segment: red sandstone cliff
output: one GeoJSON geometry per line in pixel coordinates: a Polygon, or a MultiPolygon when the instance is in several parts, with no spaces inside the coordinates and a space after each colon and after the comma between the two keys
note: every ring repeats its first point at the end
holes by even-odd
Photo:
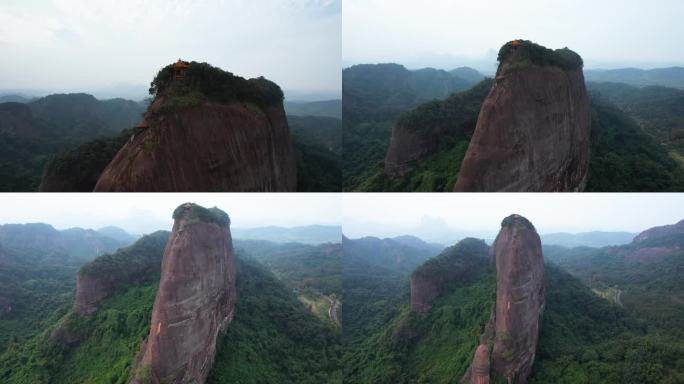
{"type": "Polygon", "coordinates": [[[101,175],[94,190],[100,192],[127,191],[294,191],[296,187],[296,164],[285,113],[282,105],[271,107],[264,111],[247,104],[235,103],[227,105],[209,103],[170,115],[158,124],[154,125],[133,137],[117,154],[101,175]]]}
{"type": "Polygon", "coordinates": [[[502,227],[493,246],[496,261],[497,277],[496,303],[490,323],[486,327],[470,367],[461,381],[463,383],[488,383],[491,376],[504,378],[509,383],[526,383],[534,362],[540,325],[540,319],[545,303],[544,265],[540,239],[531,223],[520,215],[511,215],[502,221],[502,227]]]}
{"type": "Polygon", "coordinates": [[[216,338],[220,330],[225,329],[233,318],[235,295],[235,277],[234,256],[228,216],[216,209],[208,210],[196,205],[186,204],[174,211],[175,223],[163,257],[160,285],[154,304],[149,335],[143,345],[133,374],[132,383],[204,383],[213,363],[216,346],[216,338]],[[216,221],[216,215],[226,217],[216,221]]]}
{"type": "Polygon", "coordinates": [[[513,50],[501,63],[492,88],[481,108],[474,134],[462,163],[454,191],[581,191],[586,186],[590,151],[590,110],[582,69],[565,69],[555,65],[537,65],[518,57],[520,51],[513,50]]]}
{"type": "Polygon", "coordinates": [[[94,189],[98,192],[155,191],[295,191],[297,182],[295,154],[283,105],[283,93],[276,84],[262,78],[247,80],[204,63],[191,62],[183,76],[172,75],[173,65],[162,69],[153,82],[154,100],[148,109],[137,133],[119,151],[102,173],[94,189]]]}

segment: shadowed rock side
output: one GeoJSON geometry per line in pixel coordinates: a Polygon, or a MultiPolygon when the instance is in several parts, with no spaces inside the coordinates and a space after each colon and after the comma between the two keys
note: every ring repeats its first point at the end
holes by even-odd
{"type": "Polygon", "coordinates": [[[94,190],[99,192],[160,191],[295,191],[297,183],[296,161],[282,99],[282,92],[277,85],[263,78],[246,80],[206,64],[191,62],[184,78],[171,77],[171,65],[163,69],[152,84],[157,87],[155,99],[148,109],[140,130],[119,151],[100,176],[94,190]]]}
{"type": "Polygon", "coordinates": [[[545,300],[544,266],[540,239],[531,223],[520,215],[511,215],[502,221],[502,227],[493,246],[497,272],[497,289],[496,304],[492,318],[486,327],[470,367],[461,381],[463,383],[488,383],[489,375],[484,374],[484,368],[489,366],[489,374],[503,378],[509,383],[526,383],[534,362],[538,338],[540,318],[543,311],[545,300]],[[483,361],[488,355],[490,360],[483,361]]]}
{"type": "Polygon", "coordinates": [[[269,107],[265,112],[246,104],[235,103],[230,105],[207,104],[170,115],[167,119],[133,137],[117,154],[101,175],[95,187],[95,191],[293,191],[296,187],[296,165],[286,118],[282,105],[269,107]]]}
{"type": "Polygon", "coordinates": [[[490,265],[489,248],[483,240],[468,238],[462,240],[454,246],[448,248],[436,257],[427,261],[413,272],[410,279],[411,311],[424,313],[430,310],[436,298],[449,287],[454,287],[462,285],[477,278],[490,265]]]}
{"type": "Polygon", "coordinates": [[[234,256],[228,216],[215,208],[208,210],[193,204],[185,204],[174,212],[175,223],[164,253],[160,284],[154,304],[149,335],[141,347],[141,352],[135,365],[132,383],[204,383],[213,363],[218,332],[226,328],[233,318],[235,295],[235,277],[234,256]]]}
{"type": "Polygon", "coordinates": [[[541,65],[520,56],[523,48],[513,48],[501,62],[492,89],[482,105],[475,130],[464,159],[453,191],[581,191],[586,186],[590,151],[590,110],[581,65],[575,69],[562,68],[553,64],[541,65]]]}

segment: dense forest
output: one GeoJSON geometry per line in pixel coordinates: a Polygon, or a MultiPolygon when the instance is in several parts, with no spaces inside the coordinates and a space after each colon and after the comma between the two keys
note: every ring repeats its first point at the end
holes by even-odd
{"type": "MultiPolygon", "coordinates": [[[[12,102],[0,104],[0,178],[0,191],[35,191],[40,183],[44,167],[53,155],[65,151],[69,151],[85,142],[102,137],[116,137],[122,129],[133,126],[138,123],[146,107],[146,103],[139,103],[123,99],[99,100],[88,94],[56,94],[34,100],[24,104],[12,102]]],[[[92,162],[103,156],[93,149],[86,161],[92,162]]],[[[97,149],[104,149],[101,144],[97,149]]]]}

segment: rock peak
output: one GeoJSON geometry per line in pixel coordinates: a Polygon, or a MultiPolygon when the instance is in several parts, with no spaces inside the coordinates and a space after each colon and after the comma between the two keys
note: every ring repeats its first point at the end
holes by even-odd
{"type": "Polygon", "coordinates": [[[226,329],[234,316],[235,286],[234,253],[227,214],[217,208],[207,209],[191,202],[178,207],[174,212],[175,223],[163,256],[160,283],[153,308],[149,334],[141,346],[141,351],[133,369],[132,383],[203,383],[212,367],[216,349],[216,341],[219,331],[226,329]]]}
{"type": "Polygon", "coordinates": [[[580,56],[567,49],[551,50],[527,41],[519,41],[519,44],[507,43],[499,53],[500,65],[492,88],[481,107],[474,133],[460,167],[454,191],[466,192],[525,191],[542,192],[565,191],[580,191],[585,188],[588,177],[591,116],[580,56]]]}
{"type": "Polygon", "coordinates": [[[516,39],[504,44],[500,49],[498,55],[499,66],[497,72],[497,76],[509,70],[521,69],[531,65],[535,65],[543,67],[552,66],[560,68],[568,71],[581,70],[583,67],[583,61],[580,55],[566,47],[565,48],[552,50],[528,40],[516,39]]]}
{"type": "Polygon", "coordinates": [[[516,214],[512,214],[503,219],[500,227],[513,226],[522,226],[529,229],[535,230],[535,228],[531,222],[523,216],[516,214]]]}
{"type": "Polygon", "coordinates": [[[229,215],[217,207],[213,207],[208,209],[194,203],[187,202],[178,206],[174,211],[172,216],[176,223],[182,220],[187,224],[198,222],[213,223],[222,227],[230,227],[230,219],[229,215]]]}
{"type": "Polygon", "coordinates": [[[540,319],[545,303],[544,265],[540,238],[532,224],[522,216],[513,214],[503,220],[501,229],[493,246],[497,273],[496,302],[492,316],[484,331],[470,367],[460,383],[490,383],[490,377],[503,379],[510,383],[526,383],[534,362],[540,326],[540,319]]]}

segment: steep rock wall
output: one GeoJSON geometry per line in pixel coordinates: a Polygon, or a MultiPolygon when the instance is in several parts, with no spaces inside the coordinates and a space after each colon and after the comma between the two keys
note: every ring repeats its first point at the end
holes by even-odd
{"type": "Polygon", "coordinates": [[[235,277],[234,254],[229,226],[205,220],[194,211],[203,208],[186,203],[174,213],[176,220],[163,257],[160,285],[154,304],[149,335],[143,345],[134,372],[132,383],[204,383],[213,363],[216,349],[216,340],[218,333],[226,328],[233,318],[235,295],[235,277]]]}
{"type": "Polygon", "coordinates": [[[462,163],[454,191],[582,191],[587,184],[590,144],[590,110],[582,69],[564,69],[554,65],[542,66],[533,64],[521,65],[514,51],[501,65],[492,89],[482,105],[474,133],[462,163]]]}
{"type": "Polygon", "coordinates": [[[510,383],[526,383],[534,362],[540,326],[540,319],[545,303],[544,265],[540,238],[531,223],[520,215],[512,215],[503,220],[501,229],[492,248],[496,260],[497,280],[496,303],[489,321],[484,330],[470,366],[460,383],[465,384],[487,384],[494,378],[501,378],[510,383]]]}
{"type": "Polygon", "coordinates": [[[133,137],[117,154],[101,175],[95,187],[97,192],[145,191],[294,191],[296,187],[296,162],[286,117],[282,104],[262,109],[253,104],[236,102],[229,104],[205,103],[196,107],[163,116],[158,122],[133,137]]]}

